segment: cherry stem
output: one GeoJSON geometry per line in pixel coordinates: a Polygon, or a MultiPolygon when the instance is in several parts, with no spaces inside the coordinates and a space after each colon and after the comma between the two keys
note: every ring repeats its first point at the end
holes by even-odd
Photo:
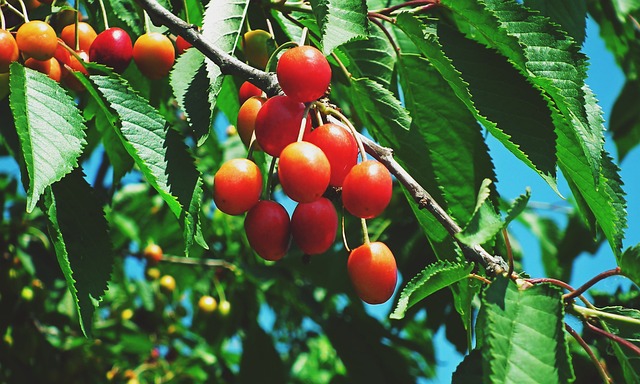
{"type": "Polygon", "coordinates": [[[220,267],[228,269],[233,272],[237,272],[238,270],[237,266],[227,261],[219,259],[201,259],[190,257],[188,258],[179,256],[163,255],[161,262],[166,262],[178,264],[189,265],[198,265],[208,267],[220,267]]]}
{"type": "Polygon", "coordinates": [[[78,28],[79,22],[79,2],[80,1],[76,0],[74,2],[75,14],[75,18],[74,25],[75,29],[74,38],[74,45],[75,51],[79,50],[79,32],[78,28]]]}
{"type": "Polygon", "coordinates": [[[512,250],[509,237],[508,232],[506,228],[503,228],[502,232],[505,242],[505,244],[507,252],[509,269],[508,270],[508,275],[512,274],[514,270],[514,262],[512,250]]]}
{"type": "Polygon", "coordinates": [[[190,24],[190,20],[188,6],[188,2],[187,0],[183,0],[183,5],[185,12],[185,19],[186,23],[190,24]]]}
{"type": "Polygon", "coordinates": [[[362,218],[361,219],[361,225],[363,233],[363,241],[366,245],[370,244],[370,240],[367,226],[366,221],[366,219],[362,218]]]}
{"type": "MultiPolygon", "coordinates": [[[[5,30],[6,28],[6,24],[4,14],[1,8],[0,9],[0,29],[5,30]]],[[[3,3],[2,5],[4,5],[3,3]]]]}
{"type": "Polygon", "coordinates": [[[103,0],[99,0],[99,3],[101,11],[103,18],[104,28],[105,30],[109,29],[109,25],[108,20],[106,9],[103,0]]]}
{"type": "Polygon", "coordinates": [[[271,200],[272,184],[272,180],[275,169],[275,166],[277,158],[273,157],[271,161],[267,178],[267,182],[265,190],[266,194],[266,200],[271,200]]]}
{"type": "Polygon", "coordinates": [[[597,275],[581,286],[572,292],[568,293],[569,294],[564,295],[564,300],[570,300],[582,294],[594,285],[604,279],[611,276],[620,275],[621,271],[619,267],[601,273],[597,275]]]}
{"type": "Polygon", "coordinates": [[[594,364],[599,374],[605,383],[613,383],[613,381],[608,375],[604,366],[600,362],[589,345],[586,342],[572,327],[565,323],[565,329],[578,343],[585,351],[588,355],[594,364]]]}
{"type": "Polygon", "coordinates": [[[592,306],[592,305],[587,308],[578,306],[574,304],[569,308],[578,313],[582,318],[586,319],[593,318],[598,318],[600,321],[604,318],[619,322],[630,324],[636,326],[640,326],[640,319],[635,318],[608,312],[600,310],[592,306]]]}
{"type": "Polygon", "coordinates": [[[300,125],[299,132],[297,138],[297,142],[302,141],[303,138],[305,133],[307,122],[309,115],[310,110],[314,105],[316,103],[309,103],[307,106],[306,104],[303,114],[300,125]]]}
{"type": "Polygon", "coordinates": [[[220,298],[220,301],[226,301],[226,297],[223,289],[222,288],[220,283],[217,277],[214,274],[213,280],[214,286],[220,298]]]}
{"type": "Polygon", "coordinates": [[[351,79],[352,77],[352,75],[341,60],[340,59],[335,53],[336,52],[331,52],[331,54],[332,58],[336,61],[339,67],[347,79],[351,79]]]}
{"type": "Polygon", "coordinates": [[[345,217],[344,206],[342,206],[341,228],[343,243],[347,252],[351,252],[351,250],[348,244],[347,237],[346,239],[346,234],[345,217]]]}
{"type": "Polygon", "coordinates": [[[399,47],[396,43],[393,37],[389,31],[383,24],[381,21],[376,18],[371,18],[370,16],[369,20],[381,29],[381,30],[385,35],[396,53],[396,55],[400,55],[401,52],[399,47]]]}
{"type": "Polygon", "coordinates": [[[302,31],[299,42],[299,46],[304,46],[306,42],[309,33],[309,29],[306,27],[305,26],[302,30],[302,31]]]}
{"type": "Polygon", "coordinates": [[[266,22],[268,31],[274,40],[275,40],[275,34],[271,21],[267,18],[266,17],[266,22]]]}
{"type": "Polygon", "coordinates": [[[374,19],[378,19],[386,21],[391,23],[395,23],[395,20],[385,15],[379,13],[373,12],[368,12],[367,16],[370,21],[373,21],[374,19]]]}
{"type": "MultiPolygon", "coordinates": [[[[19,3],[21,7],[22,12],[20,14],[19,10],[17,13],[22,15],[23,18],[25,23],[27,23],[30,21],[28,15],[27,9],[25,4],[23,0],[18,0],[19,3]]],[[[12,9],[16,11],[18,10],[16,9],[7,2],[6,4],[12,9]]]]}
{"type": "Polygon", "coordinates": [[[471,279],[475,279],[480,281],[488,285],[492,284],[491,283],[491,281],[484,277],[473,273],[470,273],[467,277],[471,279]]]}
{"type": "Polygon", "coordinates": [[[605,337],[617,343],[626,347],[636,354],[640,356],[640,347],[639,347],[627,340],[621,337],[611,333],[603,330],[595,326],[588,321],[583,321],[584,325],[590,330],[595,333],[605,337]]]}

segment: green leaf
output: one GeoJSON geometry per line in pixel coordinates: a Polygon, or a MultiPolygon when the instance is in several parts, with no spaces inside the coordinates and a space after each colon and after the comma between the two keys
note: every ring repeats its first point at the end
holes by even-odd
{"type": "Polygon", "coordinates": [[[578,45],[582,45],[586,36],[587,1],[583,0],[568,1],[558,0],[527,0],[523,3],[530,8],[540,11],[544,15],[548,17],[554,22],[560,25],[575,41],[578,45]]]}
{"type": "Polygon", "coordinates": [[[86,337],[91,337],[93,318],[97,305],[106,291],[115,259],[109,235],[109,230],[102,207],[90,186],[85,182],[81,169],[76,169],[61,180],[55,183],[44,192],[44,207],[49,223],[49,230],[58,260],[77,309],[82,330],[86,337]]]}
{"type": "Polygon", "coordinates": [[[531,194],[530,188],[527,187],[525,194],[520,195],[519,197],[515,199],[507,211],[507,215],[505,219],[505,227],[512,221],[518,217],[524,210],[526,208],[530,198],[531,194]]]}
{"type": "Polygon", "coordinates": [[[634,282],[635,284],[640,286],[640,244],[626,249],[620,256],[618,260],[618,264],[621,269],[622,273],[634,282]]]}
{"type": "Polygon", "coordinates": [[[358,40],[347,43],[341,46],[336,52],[337,54],[342,53],[348,58],[348,63],[344,63],[353,77],[358,78],[367,78],[376,82],[383,86],[384,89],[389,89],[394,75],[394,66],[396,62],[396,55],[386,36],[377,28],[372,28],[368,37],[366,40],[358,40]]]}
{"type": "MultiPolygon", "coordinates": [[[[248,0],[235,0],[231,1],[223,0],[211,0],[207,6],[203,22],[202,34],[210,43],[225,52],[231,54],[235,51],[245,20],[249,2],[248,0]]],[[[219,68],[212,61],[205,59],[206,67],[209,80],[208,101],[212,112],[215,107],[218,97],[221,91],[224,77],[219,68]]],[[[198,146],[205,142],[206,136],[198,139],[198,146]]],[[[190,98],[201,96],[196,90],[197,96],[192,93],[190,98]]]]}
{"type": "Polygon", "coordinates": [[[368,31],[367,6],[365,0],[315,0],[310,2],[317,21],[321,29],[322,39],[323,54],[328,55],[337,47],[354,40],[362,40],[367,38],[368,31]]]}
{"type": "Polygon", "coordinates": [[[463,279],[467,278],[473,268],[473,264],[455,263],[451,263],[447,261],[439,261],[428,266],[415,276],[408,282],[401,292],[399,300],[394,311],[389,317],[393,319],[402,319],[408,309],[433,293],[441,289],[449,286],[463,279]]]}
{"type": "Polygon", "coordinates": [[[167,129],[165,119],[141,97],[129,88],[125,80],[116,75],[110,76],[94,75],[90,78],[109,105],[119,117],[120,123],[117,132],[125,148],[149,183],[160,195],[180,222],[184,232],[185,252],[188,256],[189,249],[194,239],[206,249],[206,244],[202,241],[199,223],[199,215],[200,197],[202,192],[200,176],[179,134],[172,129],[167,129]]]}
{"type": "Polygon", "coordinates": [[[396,25],[407,34],[445,80],[457,97],[478,121],[514,155],[539,174],[553,189],[557,190],[555,176],[555,148],[546,143],[556,140],[547,103],[537,90],[533,89],[513,68],[505,59],[465,38],[444,25],[436,25],[427,21],[423,22],[415,17],[406,13],[402,13],[398,16],[396,25]],[[442,35],[448,43],[447,55],[457,58],[456,64],[463,68],[456,68],[451,58],[446,55],[437,35],[442,35]],[[500,93],[493,92],[498,84],[502,84],[500,93]],[[464,80],[460,70],[466,71],[464,80]],[[484,60],[493,63],[488,66],[484,60]],[[473,89],[469,83],[473,82],[473,89]]]}
{"type": "Polygon", "coordinates": [[[211,130],[211,120],[213,108],[208,98],[202,96],[208,93],[210,83],[208,78],[204,55],[196,49],[189,49],[180,56],[176,62],[170,76],[170,82],[177,100],[178,104],[183,111],[195,135],[196,145],[199,146],[207,139],[211,130]]]}
{"type": "Polygon", "coordinates": [[[10,104],[28,176],[27,195],[27,212],[32,212],[46,187],[59,180],[78,165],[78,159],[86,142],[84,121],[72,98],[53,80],[41,73],[23,66],[14,62],[10,68],[10,104]]]}
{"type": "Polygon", "coordinates": [[[130,28],[134,35],[138,36],[144,34],[144,23],[141,17],[138,6],[134,0],[120,0],[116,1],[111,1],[105,2],[105,7],[109,12],[107,14],[114,15],[123,22],[130,28]]]}
{"type": "Polygon", "coordinates": [[[362,79],[352,79],[352,87],[356,94],[360,107],[365,113],[360,117],[366,122],[369,129],[374,130],[381,131],[383,126],[391,132],[401,130],[409,130],[411,119],[410,115],[397,98],[388,90],[378,83],[369,79],[364,78],[362,79]]]}
{"type": "Polygon", "coordinates": [[[471,218],[461,232],[456,235],[459,240],[470,246],[487,243],[501,231],[504,225],[500,216],[496,211],[495,207],[489,198],[491,194],[490,186],[492,180],[485,179],[479,191],[475,209],[471,218]]]}
{"type": "Polygon", "coordinates": [[[486,311],[486,322],[484,330],[485,343],[483,345],[483,353],[485,382],[514,383],[566,383],[573,380],[573,372],[570,366],[566,338],[564,330],[562,292],[556,287],[542,284],[523,290],[518,289],[514,283],[507,279],[500,277],[494,281],[486,291],[482,301],[482,311],[486,311]]]}
{"type": "Polygon", "coordinates": [[[481,351],[476,349],[470,352],[457,367],[452,376],[452,384],[482,383],[483,377],[483,363],[481,351]]]}

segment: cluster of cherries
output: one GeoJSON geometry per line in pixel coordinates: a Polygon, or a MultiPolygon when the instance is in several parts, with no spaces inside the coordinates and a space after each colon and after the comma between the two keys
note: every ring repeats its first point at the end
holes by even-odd
{"type": "MultiPolygon", "coordinates": [[[[176,54],[173,42],[165,35],[155,32],[144,33],[133,44],[129,34],[121,28],[111,27],[98,34],[90,24],[82,21],[65,26],[58,37],[49,23],[39,20],[25,21],[14,33],[0,28],[0,75],[8,76],[9,66],[14,61],[22,60],[25,66],[42,72],[57,82],[61,81],[69,88],[79,92],[85,89],[70,71],[80,71],[86,75],[87,71],[79,60],[87,62],[92,61],[113,68],[116,72],[123,73],[133,59],[142,74],[153,80],[161,79],[167,75],[173,66],[176,54]]],[[[175,43],[179,54],[191,46],[185,40],[179,37],[175,43]]]]}
{"type": "MultiPolygon", "coordinates": [[[[255,150],[261,150],[278,159],[277,176],[284,193],[297,203],[291,218],[281,203],[263,198],[263,177],[258,166],[248,158],[237,158],[224,163],[214,177],[214,200],[218,209],[232,216],[246,213],[244,228],[250,245],[260,257],[272,261],[280,260],[289,250],[291,239],[307,255],[323,254],[333,245],[338,228],[338,215],[332,202],[323,196],[328,188],[341,191],[342,203],[349,213],[364,220],[376,217],[386,208],[392,196],[392,179],[388,170],[378,161],[368,160],[357,163],[360,144],[355,133],[341,124],[325,123],[319,117],[320,125],[312,129],[310,106],[327,93],[331,78],[331,68],[323,53],[311,46],[298,46],[284,52],[278,60],[276,72],[279,83],[285,95],[264,98],[260,89],[249,83],[244,83],[239,92],[242,105],[239,111],[237,127],[238,133],[245,144],[255,150]]],[[[383,303],[393,295],[397,278],[397,269],[394,255],[383,242],[370,242],[365,234],[364,244],[352,250],[347,263],[348,272],[357,293],[363,301],[373,304],[383,303]]],[[[250,55],[245,44],[245,56],[250,55]]]]}

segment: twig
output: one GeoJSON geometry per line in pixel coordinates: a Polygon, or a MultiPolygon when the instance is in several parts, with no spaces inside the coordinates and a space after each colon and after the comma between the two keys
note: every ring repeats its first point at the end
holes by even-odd
{"type": "Polygon", "coordinates": [[[585,292],[591,287],[600,281],[608,277],[621,274],[621,271],[619,267],[614,268],[616,269],[609,270],[601,273],[596,276],[578,288],[574,291],[567,294],[564,297],[565,300],[570,300],[580,295],[585,292]]]}
{"type": "Polygon", "coordinates": [[[226,268],[234,272],[237,270],[237,267],[233,264],[224,260],[218,259],[189,258],[185,257],[177,256],[172,256],[164,255],[160,261],[174,263],[178,264],[193,265],[198,265],[210,267],[221,267],[226,268]]]}
{"type": "Polygon", "coordinates": [[[595,355],[593,351],[583,338],[571,327],[565,323],[565,328],[570,335],[576,340],[585,351],[588,355],[596,367],[597,370],[604,382],[609,383],[613,383],[613,381],[608,375],[605,368],[595,355]]]}
{"type": "Polygon", "coordinates": [[[639,347],[627,340],[621,337],[611,333],[603,330],[595,326],[588,321],[584,321],[585,326],[590,330],[595,333],[610,339],[611,340],[626,347],[631,350],[640,357],[640,347],[639,347]]]}

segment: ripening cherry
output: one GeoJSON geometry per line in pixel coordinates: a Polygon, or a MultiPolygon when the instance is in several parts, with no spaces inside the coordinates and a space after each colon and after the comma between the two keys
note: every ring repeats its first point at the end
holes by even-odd
{"type": "Polygon", "coordinates": [[[291,228],[293,240],[304,253],[310,255],[320,254],[326,252],[332,245],[335,239],[338,226],[338,218],[336,210],[331,201],[326,198],[322,197],[310,203],[301,203],[296,206],[291,218],[291,228]]]}
{"type": "Polygon", "coordinates": [[[132,58],[133,53],[133,48],[131,39],[128,33],[122,29],[117,27],[111,27],[100,33],[93,42],[89,50],[89,55],[93,61],[113,68],[115,72],[122,73],[127,68],[132,58]]]}
{"type": "MultiPolygon", "coordinates": [[[[97,34],[91,25],[85,22],[78,22],[78,50],[89,52],[92,44],[96,38],[97,34]]],[[[60,37],[70,48],[75,49],[76,48],[75,43],[75,36],[76,32],[75,23],[65,26],[60,33],[60,37]]]]}
{"type": "Polygon", "coordinates": [[[241,86],[239,90],[239,100],[240,104],[242,104],[251,97],[255,96],[259,97],[262,96],[262,90],[246,80],[241,86]]]}
{"type": "Polygon", "coordinates": [[[18,46],[12,34],[4,29],[0,29],[0,73],[5,73],[9,71],[9,67],[11,63],[17,60],[19,56],[19,51],[18,46]]]}
{"type": "Polygon", "coordinates": [[[281,56],[278,62],[276,72],[279,84],[286,95],[299,102],[311,102],[323,96],[326,92],[329,86],[331,79],[331,69],[328,62],[322,53],[317,49],[311,46],[298,46],[287,51],[281,56]]]}
{"type": "Polygon", "coordinates": [[[320,148],[313,144],[304,141],[300,141],[289,144],[285,147],[280,154],[278,165],[278,176],[284,192],[293,200],[302,203],[312,202],[320,198],[328,186],[331,172],[329,161],[320,148]]]}
{"type": "Polygon", "coordinates": [[[261,200],[248,212],[244,222],[244,228],[249,243],[256,253],[265,260],[274,261],[281,259],[288,252],[291,237],[290,220],[287,212],[283,206],[276,202],[268,200],[261,200]]]}
{"type": "Polygon", "coordinates": [[[244,158],[230,160],[224,163],[217,172],[214,177],[213,194],[214,201],[217,207],[223,212],[232,215],[237,215],[246,212],[257,204],[261,193],[263,180],[260,170],[256,164],[249,160],[244,158]]]}
{"type": "Polygon", "coordinates": [[[155,32],[151,32],[142,35],[137,39],[133,47],[133,59],[142,74],[148,78],[154,80],[160,79],[168,75],[175,61],[175,50],[173,44],[169,38],[160,33],[155,32]]]}
{"type": "MultiPolygon", "coordinates": [[[[267,99],[263,97],[253,96],[244,102],[240,108],[238,113],[237,124],[237,131],[243,143],[248,147],[250,143],[255,127],[256,118],[259,111],[267,99]]],[[[260,149],[259,145],[254,145],[254,149],[258,150],[260,149]]]]}
{"type": "MultiPolygon", "coordinates": [[[[81,92],[85,90],[84,86],[82,84],[75,76],[72,72],[79,72],[86,76],[88,75],[88,71],[80,61],[73,55],[71,55],[69,65],[62,70],[63,74],[62,75],[63,83],[69,88],[77,92],[81,92]]],[[[89,55],[84,51],[77,51],[76,53],[81,60],[85,62],[89,62],[89,55]]]]}
{"type": "Polygon", "coordinates": [[[391,200],[392,190],[392,179],[390,173],[380,162],[373,160],[367,160],[354,166],[345,178],[342,187],[342,200],[345,208],[354,216],[367,219],[375,217],[382,213],[391,200]]]}
{"type": "MultiPolygon", "coordinates": [[[[255,133],[257,142],[264,151],[274,157],[278,157],[283,149],[289,144],[297,140],[305,107],[304,103],[299,103],[284,95],[279,95],[270,98],[264,103],[257,115],[255,125],[255,133]]],[[[304,137],[311,131],[311,120],[307,117],[304,137]]]]}
{"type": "Polygon", "coordinates": [[[18,30],[16,36],[16,40],[19,50],[27,56],[32,57],[38,60],[47,60],[54,56],[58,43],[57,37],[55,32],[49,24],[39,20],[33,20],[22,25],[18,30]]]}
{"type": "Polygon", "coordinates": [[[198,307],[200,311],[206,314],[208,314],[212,313],[216,310],[217,306],[217,301],[212,296],[206,295],[200,298],[198,302],[198,307]]]}
{"type": "Polygon", "coordinates": [[[185,51],[193,46],[192,45],[192,44],[187,41],[181,36],[177,36],[175,42],[177,50],[177,54],[180,55],[185,51]]]}
{"type": "Polygon", "coordinates": [[[46,75],[57,82],[60,82],[61,78],[61,68],[59,62],[55,58],[51,58],[43,61],[37,60],[33,58],[28,58],[24,64],[25,66],[38,71],[46,75]]]}
{"type": "Polygon", "coordinates": [[[318,146],[325,154],[331,166],[331,176],[329,184],[335,187],[340,187],[351,168],[357,164],[358,150],[356,141],[352,134],[346,129],[336,124],[329,123],[320,126],[313,130],[305,140],[318,146]]]}
{"type": "Polygon", "coordinates": [[[62,39],[58,38],[58,43],[54,56],[55,58],[59,63],[62,68],[65,64],[68,66],[71,64],[71,58],[70,60],[71,55],[68,50],[64,47],[62,39]]]}
{"type": "Polygon", "coordinates": [[[267,43],[272,37],[270,33],[260,29],[256,29],[247,32],[243,35],[242,44],[244,54],[249,64],[259,69],[265,69],[270,55],[267,43]]]}
{"type": "Polygon", "coordinates": [[[150,243],[145,247],[143,251],[143,255],[149,265],[156,265],[162,260],[163,256],[163,250],[159,245],[154,243],[150,243]]]}
{"type": "Polygon", "coordinates": [[[386,302],[393,294],[397,280],[397,265],[393,254],[389,248],[382,242],[374,242],[370,243],[366,243],[351,251],[347,263],[348,273],[356,292],[360,299],[370,304],[380,304],[386,302]]]}

